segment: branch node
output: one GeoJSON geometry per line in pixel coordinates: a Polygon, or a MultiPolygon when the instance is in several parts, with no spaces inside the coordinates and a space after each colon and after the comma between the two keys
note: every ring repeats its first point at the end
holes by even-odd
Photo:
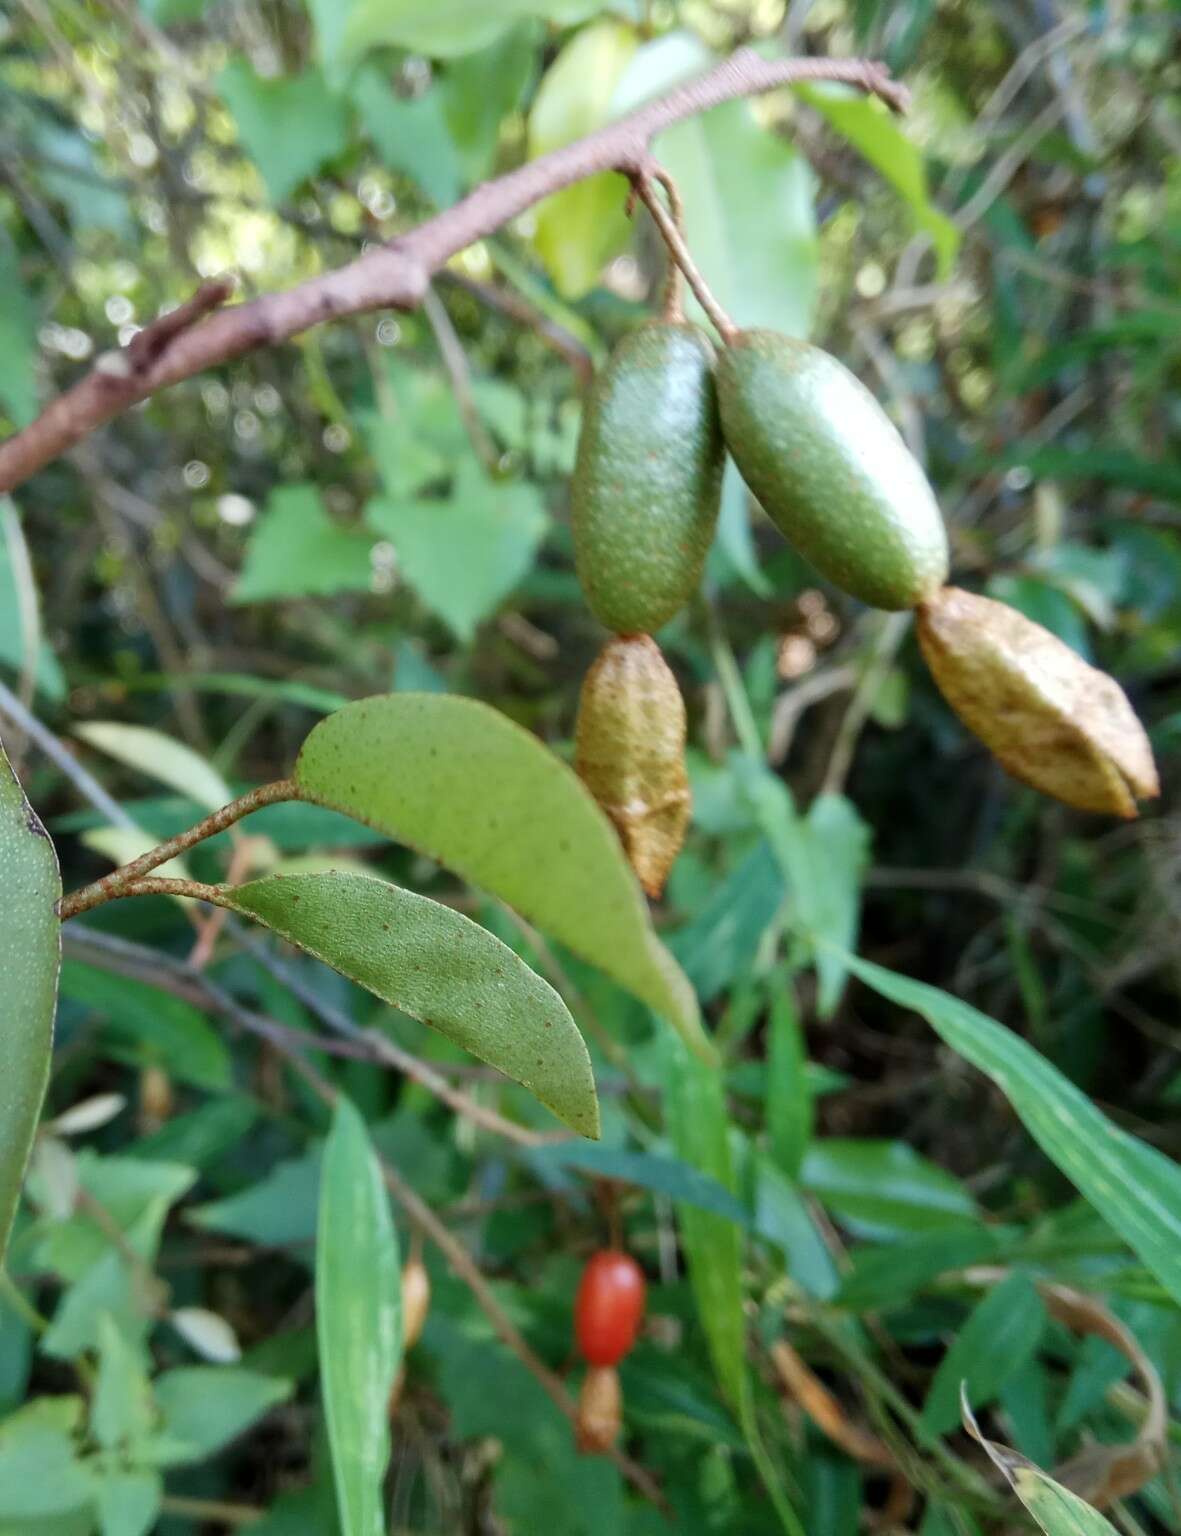
{"type": "Polygon", "coordinates": [[[124,350],[128,363],[128,376],[143,375],[156,363],[176,337],[197,323],[213,310],[221,306],[233,292],[235,284],[233,277],[222,277],[204,284],[186,301],[176,308],[161,315],[133,337],[124,350]]]}

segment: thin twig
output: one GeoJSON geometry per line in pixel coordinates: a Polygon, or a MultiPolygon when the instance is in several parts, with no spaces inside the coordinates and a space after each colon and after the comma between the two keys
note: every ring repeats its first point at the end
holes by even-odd
{"type": "Polygon", "coordinates": [[[94,808],[98,810],[114,825],[139,834],[141,830],[134,821],[55,735],[0,681],[0,717],[6,717],[54,763],[94,808]]]}
{"type": "Polygon", "coordinates": [[[466,354],[445,307],[431,286],[423,295],[422,308],[436,340],[467,435],[477,457],[487,470],[495,470],[500,459],[499,450],[483,423],[472,392],[470,371],[466,354]]]}
{"type": "MultiPolygon", "coordinates": [[[[226,829],[257,809],[276,803],[301,799],[301,792],[293,780],[285,778],[254,789],[213,813],[185,832],[165,841],[140,857],[66,897],[59,903],[59,916],[63,922],[106,902],[129,894],[143,894],[144,878],[153,870],[208,838],[226,829]]],[[[194,881],[153,881],[151,894],[174,894],[191,895],[206,899],[204,892],[214,888],[204,887],[199,890],[179,890],[181,886],[194,886],[194,881]],[[168,892],[161,890],[162,886],[176,887],[168,892]]]]}
{"type": "Polygon", "coordinates": [[[681,202],[671,177],[657,165],[650,165],[640,170],[633,178],[633,185],[657,226],[675,266],[685,277],[699,303],[725,342],[729,343],[738,330],[735,324],[716,298],[692,257],[684,238],[677,215],[681,202]],[[665,208],[655,190],[657,180],[664,186],[669,195],[673,210],[671,215],[665,208]]]}
{"type": "Polygon", "coordinates": [[[892,80],[884,66],[867,60],[786,59],[769,61],[744,48],[707,73],[593,133],[480,186],[450,209],[381,247],[288,290],[199,316],[223,296],[221,284],[208,285],[185,307],[145,328],[131,348],[104,354],[84,379],[56,398],[30,426],[0,444],[0,491],[11,489],[115,416],[164,388],[263,346],[275,346],[321,322],[384,308],[413,309],[422,303],[432,276],[457,253],[511,221],[546,196],[600,172],[614,169],[633,176],[649,166],[651,139],[675,123],[727,101],[806,81],[841,81],[878,96],[895,110],[904,111],[909,98],[905,87],[892,80]]]}

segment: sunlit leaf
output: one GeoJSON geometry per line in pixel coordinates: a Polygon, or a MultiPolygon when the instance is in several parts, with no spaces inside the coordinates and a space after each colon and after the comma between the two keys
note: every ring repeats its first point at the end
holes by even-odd
{"type": "MultiPolygon", "coordinates": [[[[549,68],[537,92],[529,119],[529,154],[535,158],[598,129],[608,120],[613,94],[637,43],[634,31],[614,20],[604,20],[576,34],[549,68]]],[[[603,173],[581,181],[546,198],[535,210],[534,245],[561,295],[577,298],[595,286],[606,263],[626,246],[630,230],[624,207],[628,184],[616,173],[603,173]]]]}
{"type": "Polygon", "coordinates": [[[470,641],[479,622],[492,612],[528,572],[548,521],[538,489],[526,481],[510,483],[491,480],[470,457],[461,463],[452,495],[446,500],[374,500],[366,508],[366,522],[392,542],[400,575],[414,588],[427,606],[442,617],[461,639],[470,641]]]}
{"type": "Polygon", "coordinates": [[[453,909],[370,876],[333,873],[268,877],[236,888],[219,888],[219,904],[257,919],[405,1013],[421,1020],[530,1090],[572,1128],[591,1137],[598,1135],[598,1109],[590,1060],[578,1029],[558,994],[497,938],[453,909]]]}
{"type": "Polygon", "coordinates": [[[190,747],[170,736],[151,728],[110,721],[91,721],[75,726],[75,734],[92,746],[127,766],[158,780],[210,811],[218,809],[234,798],[233,793],[220,774],[190,747]]]}
{"type": "Polygon", "coordinates": [[[0,744],[0,934],[0,1257],[2,1261],[49,1076],[60,956],[60,925],[54,909],[62,889],[54,847],[27,801],[0,744]]]}
{"type": "Polygon", "coordinates": [[[345,105],[330,93],[320,72],[312,68],[297,76],[270,79],[257,76],[245,58],[233,58],[217,77],[216,86],[234,117],[244,147],[259,168],[272,202],[284,202],[308,176],[348,147],[349,119],[345,105]]]}
{"type": "Polygon", "coordinates": [[[401,694],[358,701],[324,721],[306,738],[294,776],[306,798],[341,811],[423,851],[494,894],[648,1003],[677,1027],[696,1048],[708,1051],[691,987],[654,934],[642,895],[612,827],[575,774],[529,733],[481,702],[447,695],[401,694]]]}
{"type": "Polygon", "coordinates": [[[233,602],[242,603],[305,595],[328,595],[341,591],[368,591],[371,585],[373,535],[362,529],[337,526],[328,516],[318,490],[313,485],[290,485],[273,490],[249,544],[243,570],[233,591],[233,602]]]}
{"type": "Polygon", "coordinates": [[[316,1313],[323,1401],[332,1458],[342,1536],[380,1536],[385,1530],[383,1481],[389,1456],[388,1402],[402,1352],[401,1278],[398,1244],[380,1169],[361,1116],[343,1095],[337,1101],[331,1133],[326,1146],[321,1177],[316,1270],[316,1313]]]}
{"type": "Polygon", "coordinates": [[[413,100],[398,96],[384,73],[376,66],[367,66],[359,73],[353,87],[353,97],[366,128],[387,167],[410,175],[439,208],[457,201],[460,191],[459,163],[444,114],[442,93],[435,87],[413,100]]]}
{"type": "MultiPolygon", "coordinates": [[[[806,336],[811,326],[817,289],[818,247],[814,206],[814,179],[805,159],[784,136],[760,125],[749,102],[735,100],[677,124],[657,137],[653,151],[676,179],[684,202],[686,234],[694,258],[720,303],[740,326],[767,326],[792,335],[806,336]]],[[[716,59],[695,39],[684,33],[673,33],[646,45],[636,54],[618,86],[612,112],[628,110],[708,68],[716,59]]]]}
{"type": "Polygon", "coordinates": [[[929,235],[935,250],[939,275],[946,278],[959,247],[960,233],[953,221],[932,203],[923,155],[885,105],[877,99],[834,82],[800,86],[800,93],[895,189],[910,207],[917,228],[929,235]]]}

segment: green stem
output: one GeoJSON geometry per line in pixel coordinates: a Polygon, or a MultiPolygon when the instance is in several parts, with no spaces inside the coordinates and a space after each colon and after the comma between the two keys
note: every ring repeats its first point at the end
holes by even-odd
{"type": "Polygon", "coordinates": [[[144,876],[202,841],[226,829],[254,811],[270,804],[301,799],[303,794],[294,780],[284,779],[258,787],[218,810],[188,830],[162,843],[139,858],[113,871],[101,879],[65,897],[59,904],[58,915],[63,922],[113,899],[135,894],[175,894],[210,899],[205,893],[212,889],[187,881],[153,881],[151,892],[144,889],[144,876]],[[159,890],[161,886],[178,887],[167,891],[159,890]]]}

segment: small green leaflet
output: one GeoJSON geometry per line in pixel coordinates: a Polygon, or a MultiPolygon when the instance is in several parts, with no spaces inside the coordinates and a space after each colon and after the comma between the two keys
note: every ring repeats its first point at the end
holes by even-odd
{"type": "Polygon", "coordinates": [[[303,798],[340,811],[427,854],[492,893],[635,994],[675,1026],[695,1050],[712,1059],[691,986],[654,934],[645,902],[613,828],[576,775],[534,736],[483,703],[450,695],[406,693],[358,701],[320,723],[306,739],[293,773],[303,798]]]}
{"type": "Polygon", "coordinates": [[[526,482],[509,483],[492,481],[469,456],[460,462],[453,493],[446,499],[377,499],[367,504],[366,522],[393,544],[399,574],[415,589],[426,606],[441,617],[462,641],[471,641],[479,622],[489,615],[529,571],[548,521],[538,488],[526,482]]]}
{"type": "Polygon", "coordinates": [[[581,1036],[561,997],[502,942],[463,915],[432,900],[366,875],[327,872],[263,878],[236,888],[218,887],[217,904],[258,920],[410,1016],[418,1018],[530,1090],[561,1119],[582,1135],[598,1137],[598,1106],[589,1056],[581,1036]]]}
{"type": "Polygon", "coordinates": [[[347,1097],[338,1097],[321,1173],[316,1270],[316,1313],[323,1403],[327,1425],[342,1536],[384,1536],[383,1481],[389,1457],[389,1399],[402,1354],[401,1278],[397,1238],[379,1165],[362,1118],[347,1097]]]}
{"type": "Polygon", "coordinates": [[[1031,1359],[1041,1339],[1046,1323],[1045,1307],[1031,1279],[1019,1269],[1010,1274],[976,1305],[944,1356],[932,1380],[922,1412],[923,1423],[935,1433],[945,1433],[959,1423],[961,1392],[977,1407],[992,1401],[999,1390],[1031,1359]]]}
{"type": "Polygon", "coordinates": [[[307,177],[346,149],[349,141],[349,115],[345,104],[332,95],[318,69],[310,69],[297,76],[270,79],[258,77],[244,58],[233,58],[217,77],[216,87],[236,121],[243,146],[259,168],[272,202],[278,204],[287,200],[307,177]]]}
{"type": "Polygon", "coordinates": [[[996,1082],[1044,1153],[1127,1242],[1176,1301],[1181,1302],[1181,1169],[1163,1154],[1113,1124],[1092,1102],[1029,1044],[987,1016],[945,992],[850,955],[849,970],[884,997],[923,1016],[949,1046],[996,1082]]]}
{"type": "Polygon", "coordinates": [[[0,744],[0,910],[4,915],[0,928],[0,1262],[6,1248],[35,1131],[48,1082],[61,951],[60,926],[54,907],[63,892],[54,847],[26,799],[0,744]]]}
{"type": "Polygon", "coordinates": [[[376,539],[366,530],[338,526],[330,519],[317,489],[310,484],[283,486],[272,492],[248,548],[244,566],[231,598],[236,604],[297,596],[329,595],[341,591],[369,591],[372,581],[371,551],[376,539]]]}

